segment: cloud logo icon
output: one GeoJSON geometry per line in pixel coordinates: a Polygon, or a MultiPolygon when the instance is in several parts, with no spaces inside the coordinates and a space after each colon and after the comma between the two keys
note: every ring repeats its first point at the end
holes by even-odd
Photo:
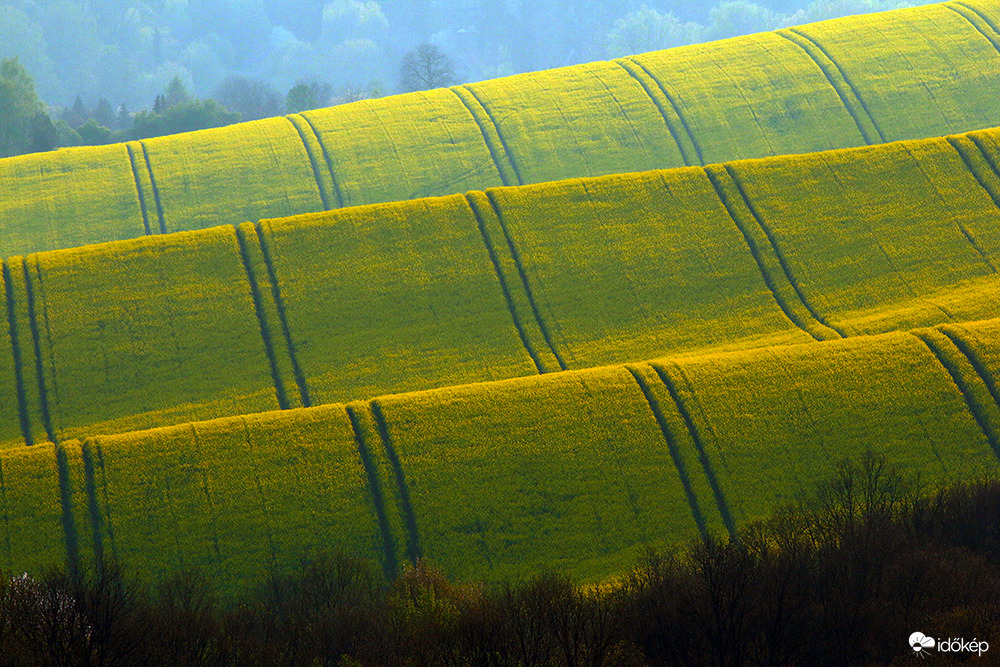
{"type": "Polygon", "coordinates": [[[935,640],[932,638],[927,636],[920,632],[915,632],[909,636],[909,644],[913,651],[919,655],[926,651],[935,647],[935,640]]]}

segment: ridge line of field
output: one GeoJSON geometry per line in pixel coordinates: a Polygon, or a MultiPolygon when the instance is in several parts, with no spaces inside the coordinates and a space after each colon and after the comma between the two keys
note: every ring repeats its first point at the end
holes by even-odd
{"type": "Polygon", "coordinates": [[[70,484],[68,458],[63,446],[59,444],[53,445],[57,468],[61,510],[61,521],[63,530],[66,553],[67,568],[71,576],[75,578],[79,571],[80,562],[78,536],[72,509],[72,490],[70,484]]]}
{"type": "Polygon", "coordinates": [[[949,339],[962,354],[968,359],[970,364],[982,380],[995,404],[1000,410],[1000,388],[998,388],[996,380],[977,353],[969,347],[968,343],[959,335],[953,331],[951,331],[946,327],[954,325],[947,325],[944,327],[939,327],[938,330],[949,339]]]}
{"type": "MultiPolygon", "coordinates": [[[[289,403],[275,353],[272,335],[266,321],[257,277],[253,269],[249,253],[245,228],[241,225],[235,228],[238,246],[247,280],[249,284],[250,293],[269,365],[280,409],[289,409],[289,403]]],[[[252,228],[256,237],[256,227],[252,228]]]]}
{"type": "Polygon", "coordinates": [[[35,364],[36,380],[38,384],[40,405],[43,427],[50,442],[57,442],[52,426],[50,410],[46,385],[44,378],[44,366],[42,358],[40,337],[35,306],[35,298],[27,258],[22,258],[27,299],[28,317],[28,322],[32,335],[35,358],[35,364]]]}
{"type": "Polygon", "coordinates": [[[663,101],[659,99],[646,81],[634,68],[638,67],[637,63],[626,58],[622,58],[610,61],[622,68],[631,78],[638,82],[659,111],[670,134],[677,146],[685,166],[693,166],[687,150],[671,121],[670,117],[663,103],[671,104],[665,93],[646,71],[642,68],[643,75],[651,80],[663,97],[663,101]]]}
{"type": "Polygon", "coordinates": [[[486,115],[486,111],[477,98],[467,89],[463,86],[454,86],[449,89],[460,101],[467,110],[479,128],[483,139],[496,169],[504,186],[512,185],[514,179],[519,180],[513,166],[513,161],[502,142],[498,129],[490,117],[489,127],[476,110],[477,106],[486,115]],[[497,156],[501,151],[506,159],[506,164],[497,156]],[[467,96],[472,98],[470,102],[467,96]]]}
{"type": "Polygon", "coordinates": [[[971,141],[967,134],[958,137],[946,136],[946,140],[959,155],[966,167],[981,187],[993,201],[994,205],[1000,208],[1000,189],[993,187],[970,152],[968,147],[964,144],[963,139],[967,140],[971,143],[983,153],[982,158],[987,159],[986,155],[978,145],[971,141]]]}
{"type": "MultiPolygon", "coordinates": [[[[222,564],[221,550],[219,544],[219,536],[217,512],[210,488],[207,468],[203,464],[201,443],[197,432],[197,428],[194,422],[190,422],[187,424],[191,431],[194,447],[194,451],[197,457],[197,462],[193,467],[201,472],[201,486],[205,496],[212,530],[212,538],[217,564],[222,564]]],[[[170,493],[169,487],[166,494],[170,493]]]]}
{"type": "Polygon", "coordinates": [[[154,200],[157,211],[159,224],[160,234],[166,234],[167,232],[164,213],[160,196],[152,168],[148,150],[145,142],[141,141],[140,142],[148,174],[150,178],[150,182],[153,192],[154,200]]]}
{"type": "Polygon", "coordinates": [[[149,224],[147,207],[144,194],[142,190],[140,179],[133,148],[131,142],[126,144],[126,150],[129,158],[134,179],[144,227],[146,235],[151,235],[151,229],[149,224]]]}
{"type": "Polygon", "coordinates": [[[369,408],[376,424],[377,430],[395,477],[399,493],[400,506],[407,532],[406,546],[408,559],[415,565],[423,556],[420,544],[419,535],[412,503],[402,467],[390,435],[387,423],[377,398],[369,401],[369,408]]]}
{"type": "Polygon", "coordinates": [[[310,162],[319,193],[323,209],[327,211],[331,210],[329,202],[329,194],[326,190],[320,176],[320,169],[318,160],[310,146],[310,142],[307,139],[304,128],[295,120],[298,119],[308,124],[302,116],[298,114],[291,114],[284,117],[294,128],[299,136],[310,162]]]}
{"type": "Polygon", "coordinates": [[[80,447],[84,473],[84,484],[87,497],[87,506],[90,516],[95,562],[98,572],[103,571],[104,563],[103,529],[99,504],[96,489],[96,476],[93,455],[86,441],[80,447]]]}
{"type": "Polygon", "coordinates": [[[371,451],[366,442],[360,421],[353,406],[347,405],[345,409],[352,428],[355,443],[364,468],[380,534],[382,539],[384,560],[382,564],[383,572],[388,580],[395,579],[399,569],[398,558],[388,516],[385,497],[371,451]]]}
{"type": "Polygon", "coordinates": [[[488,107],[472,88],[464,84],[459,87],[467,91],[483,110],[490,121],[502,146],[519,185],[524,185],[525,183],[513,154],[508,145],[506,140],[501,132],[496,119],[488,107]]]}
{"type": "Polygon", "coordinates": [[[669,453],[677,470],[688,504],[700,533],[704,539],[709,536],[706,520],[699,506],[688,471],[686,469],[678,444],[668,425],[658,400],[653,394],[647,382],[631,364],[625,366],[639,387],[660,429],[662,436],[666,442],[669,453]]]}
{"type": "Polygon", "coordinates": [[[501,227],[520,277],[535,319],[546,343],[557,360],[561,370],[567,370],[567,365],[554,343],[538,307],[526,272],[519,252],[505,223],[498,203],[492,193],[487,190],[486,195],[501,227]]]}
{"type": "Polygon", "coordinates": [[[655,83],[669,103],[680,121],[695,151],[699,164],[704,166],[705,162],[702,150],[690,126],[684,116],[680,111],[680,107],[676,99],[668,92],[665,84],[651,71],[632,56],[621,59],[628,60],[633,63],[646,73],[655,83]]]}
{"type": "Polygon", "coordinates": [[[316,139],[320,147],[327,165],[333,189],[337,202],[337,208],[344,208],[344,199],[333,167],[333,163],[325,144],[320,136],[320,134],[313,122],[304,114],[296,114],[300,117],[308,124],[316,139]]]}
{"type": "Polygon", "coordinates": [[[736,527],[725,496],[693,419],[678,391],[675,384],[662,364],[651,362],[649,364],[667,390],[687,428],[698,453],[699,459],[727,531],[733,541],[738,541],[736,527]]]}
{"type": "Polygon", "coordinates": [[[295,380],[299,390],[301,402],[304,407],[311,407],[311,402],[306,379],[299,364],[296,351],[293,342],[285,308],[285,304],[280,292],[279,284],[269,245],[259,220],[255,226],[272,291],[292,367],[295,380]]]}
{"type": "Polygon", "coordinates": [[[973,26],[985,39],[991,43],[1000,55],[1000,43],[997,39],[1000,35],[996,31],[983,16],[970,7],[960,3],[946,3],[942,5],[956,14],[973,26]],[[985,30],[978,22],[985,21],[987,27],[985,30]],[[998,37],[990,36],[988,31],[993,31],[998,37]]]}
{"type": "Polygon", "coordinates": [[[844,333],[830,323],[812,306],[795,277],[773,232],[764,220],[747,194],[743,185],[731,164],[725,164],[724,168],[732,180],[751,215],[768,240],[787,279],[801,302],[813,319],[825,327],[837,333],[840,337],[845,337],[844,333]]]}
{"type": "Polygon", "coordinates": [[[846,110],[854,121],[865,143],[869,145],[876,143],[871,131],[876,132],[883,143],[882,134],[868,111],[863,105],[855,90],[846,79],[842,70],[825,52],[818,44],[798,32],[787,29],[775,30],[775,34],[798,46],[819,69],[840,99],[846,110]],[[840,73],[840,80],[830,71],[830,64],[840,73]],[[867,118],[863,120],[857,107],[861,105],[867,118]],[[817,48],[829,63],[825,63],[823,59],[813,50],[817,48]],[[845,83],[850,90],[850,96],[844,88],[845,83]]]}
{"type": "Polygon", "coordinates": [[[481,211],[476,201],[472,198],[471,193],[466,193],[465,198],[475,217],[484,245],[485,245],[496,275],[499,282],[510,314],[522,344],[528,353],[539,373],[546,373],[547,369],[539,357],[537,352],[531,343],[524,328],[514,302],[493,243],[488,231],[481,211]]]}
{"type": "Polygon", "coordinates": [[[1000,443],[994,430],[990,425],[985,413],[984,408],[980,405],[971,388],[962,376],[961,370],[949,362],[944,351],[934,339],[925,331],[912,331],[907,332],[921,341],[931,352],[940,364],[947,372],[966,403],[967,408],[996,456],[1000,460],[1000,443]]]}
{"type": "Polygon", "coordinates": [[[780,292],[774,278],[765,263],[760,249],[756,241],[746,227],[746,221],[742,220],[742,216],[736,212],[715,171],[711,169],[703,169],[716,192],[719,199],[734,224],[741,233],[748,248],[768,289],[784,314],[789,321],[817,341],[825,340],[810,329],[790,306],[780,292]]]}
{"type": "Polygon", "coordinates": [[[13,280],[8,260],[2,260],[2,276],[4,283],[6,302],[6,314],[14,364],[15,386],[17,397],[20,426],[26,447],[33,444],[30,421],[28,414],[27,400],[24,377],[23,356],[20,344],[14,303],[13,280]]]}
{"type": "Polygon", "coordinates": [[[251,437],[246,415],[241,415],[240,419],[243,426],[244,443],[247,460],[253,472],[253,476],[261,508],[265,533],[269,551],[269,563],[271,576],[277,576],[277,549],[275,545],[273,529],[271,523],[271,515],[260,478],[260,462],[254,454],[254,445],[251,437]]]}

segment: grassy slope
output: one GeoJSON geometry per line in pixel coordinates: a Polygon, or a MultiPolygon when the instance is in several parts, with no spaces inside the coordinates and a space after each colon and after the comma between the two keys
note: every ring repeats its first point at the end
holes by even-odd
{"type": "Polygon", "coordinates": [[[164,229],[168,232],[206,228],[221,224],[323,210],[317,181],[302,140],[292,123],[286,118],[273,118],[222,128],[146,140],[142,143],[147,151],[159,204],[162,208],[164,229]]]}
{"type": "Polygon", "coordinates": [[[51,153],[43,153],[0,159],[0,257],[77,246],[104,240],[133,238],[145,234],[136,186],[128,154],[124,145],[66,149],[51,153]]]}
{"type": "Polygon", "coordinates": [[[734,344],[760,345],[811,340],[784,315],[768,289],[739,229],[723,206],[702,169],[682,169],[489,191],[520,256],[539,311],[554,343],[572,369],[734,344]]]}
{"type": "Polygon", "coordinates": [[[806,300],[832,326],[847,334],[874,333],[957,320],[986,319],[1000,315],[997,304],[997,267],[1000,263],[1000,211],[948,141],[939,139],[734,164],[729,169],[742,186],[764,227],[770,230],[806,300]]]}
{"type": "Polygon", "coordinates": [[[380,394],[532,373],[536,369],[521,343],[472,211],[464,197],[458,196],[355,208],[284,221],[266,221],[260,225],[271,257],[291,335],[292,343],[313,403],[338,402],[380,394]]]}
{"type": "Polygon", "coordinates": [[[93,483],[100,496],[100,532],[106,551],[112,552],[138,570],[156,577],[179,568],[201,566],[221,588],[236,588],[261,580],[269,568],[288,569],[318,551],[336,548],[378,561],[383,558],[383,543],[377,529],[368,483],[343,406],[327,407],[233,418],[89,440],[84,447],[96,462],[93,483]]]}
{"type": "MultiPolygon", "coordinates": [[[[591,582],[613,574],[648,546],[666,546],[697,532],[699,524],[717,532],[761,516],[829,475],[834,462],[873,446],[931,484],[998,472],[998,460],[983,424],[996,435],[1000,411],[974,364],[981,363],[995,374],[1000,327],[995,320],[921,331],[655,361],[388,396],[364,403],[275,412],[89,439],[82,449],[69,442],[64,459],[81,563],[94,551],[117,555],[137,571],[157,577],[178,568],[202,565],[225,591],[259,581],[271,567],[286,568],[316,550],[341,549],[380,562],[389,573],[406,558],[429,556],[458,578],[515,579],[551,567],[591,582]],[[963,361],[963,343],[948,349],[951,338],[968,343],[978,361],[963,361]]],[[[29,569],[58,560],[67,543],[62,537],[58,474],[51,445],[0,452],[9,560],[29,569]],[[30,520],[48,528],[19,538],[30,520]],[[21,549],[25,538],[37,555],[21,549]]]]}
{"type": "Polygon", "coordinates": [[[174,422],[277,408],[273,383],[233,229],[229,227],[34,255],[27,258],[52,431],[60,440],[85,433],[131,430],[174,422]]]}

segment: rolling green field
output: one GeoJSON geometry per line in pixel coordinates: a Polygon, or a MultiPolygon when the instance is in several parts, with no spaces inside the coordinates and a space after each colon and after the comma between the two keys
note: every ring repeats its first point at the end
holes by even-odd
{"type": "Polygon", "coordinates": [[[0,160],[0,257],[102,242],[368,204],[461,193],[487,188],[834,149],[966,132],[1000,125],[1000,36],[995,5],[981,2],[954,2],[848,18],[624,58],[355,103],[232,126],[111,146],[73,149],[0,160]]]}
{"type": "Polygon", "coordinates": [[[364,400],[375,396],[628,362],[877,334],[999,317],[1000,265],[1000,129],[961,135],[713,165],[586,178],[371,205],[151,237],[11,258],[4,273],[8,324],[0,351],[0,397],[10,408],[0,434],[3,446],[78,438],[264,410],[364,400]]]}
{"type": "Polygon", "coordinates": [[[17,359],[24,388],[20,410],[29,415],[30,439],[36,442],[66,440],[86,433],[123,431],[194,419],[279,408],[265,347],[234,229],[226,227],[45,253],[10,260],[11,295],[21,316],[14,320],[19,352],[17,359]]]}
{"type": "Polygon", "coordinates": [[[7,322],[0,332],[0,568],[17,573],[62,564],[78,570],[114,560],[155,581],[183,568],[200,568],[219,591],[238,593],[321,552],[342,551],[373,561],[389,579],[424,556],[458,579],[517,580],[551,569],[590,583],[616,576],[649,549],[664,549],[692,536],[734,533],[829,476],[837,462],[872,448],[933,484],[1000,473],[1000,79],[1000,10],[995,2],[961,0],[347,105],[171,137],[0,160],[0,299],[7,322]]]}
{"type": "Polygon", "coordinates": [[[113,555],[154,580],[179,567],[202,566],[222,590],[237,590],[318,550],[337,549],[376,561],[390,574],[407,561],[427,556],[458,578],[519,579],[552,566],[584,581],[599,581],[630,565],[646,547],[662,548],[701,531],[731,530],[785,503],[829,474],[837,460],[874,448],[931,484],[998,472],[995,418],[985,419],[976,396],[989,396],[975,365],[984,359],[993,373],[1000,350],[1000,319],[914,331],[653,361],[386,396],[371,401],[234,417],[44,446],[14,448],[0,452],[7,539],[3,544],[6,563],[33,564],[65,557],[80,565],[113,555]],[[955,342],[953,351],[941,355],[941,339],[955,342]],[[38,524],[26,546],[26,525],[38,524]]]}

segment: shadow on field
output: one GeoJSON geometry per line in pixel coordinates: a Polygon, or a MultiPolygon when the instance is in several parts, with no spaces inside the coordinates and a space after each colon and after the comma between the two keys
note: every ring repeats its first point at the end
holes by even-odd
{"type": "Polygon", "coordinates": [[[391,583],[369,564],[340,555],[320,557],[237,601],[217,599],[199,572],[181,572],[157,586],[147,586],[114,566],[76,576],[54,571],[37,578],[4,576],[0,582],[0,663],[7,665],[460,665],[480,666],[803,665],[911,664],[916,657],[907,640],[917,630],[933,637],[976,639],[998,645],[981,656],[958,652],[934,654],[934,664],[954,664],[969,659],[990,665],[1000,656],[1000,480],[973,481],[930,493],[872,452],[856,462],[845,461],[810,497],[740,531],[738,542],[711,539],[691,543],[674,553],[650,553],[621,580],[598,587],[580,587],[556,573],[498,588],[453,583],[426,561],[407,568],[391,583]]]}

